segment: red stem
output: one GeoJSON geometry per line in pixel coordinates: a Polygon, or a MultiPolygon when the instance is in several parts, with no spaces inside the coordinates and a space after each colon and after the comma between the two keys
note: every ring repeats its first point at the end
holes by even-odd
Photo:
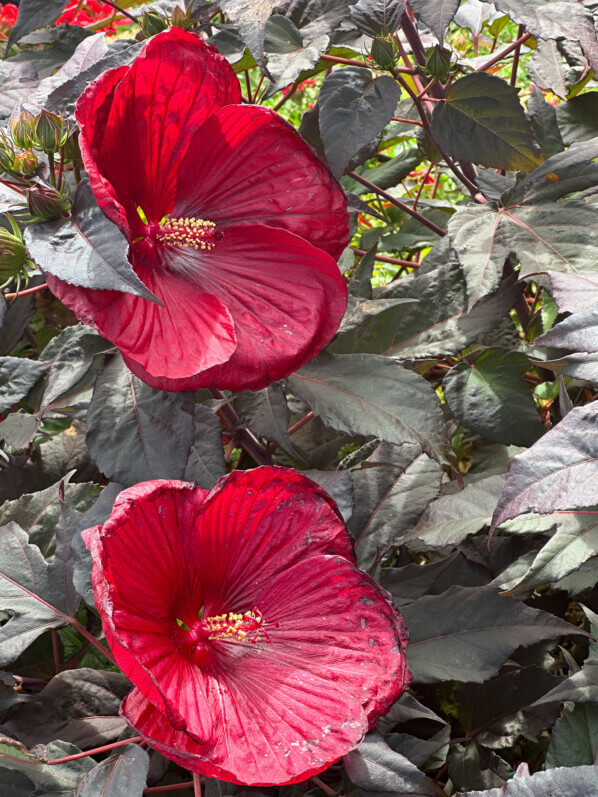
{"type": "Polygon", "coordinates": [[[58,632],[54,629],[51,630],[51,635],[53,654],[55,673],[59,672],[61,668],[61,663],[59,641],[58,632]]]}
{"type": "Polygon", "coordinates": [[[314,417],[314,412],[310,411],[309,413],[289,428],[287,432],[289,436],[293,434],[303,427],[307,423],[314,417]]]}
{"type": "MultiPolygon", "coordinates": [[[[395,258],[387,256],[381,255],[376,254],[374,259],[379,261],[396,265],[415,268],[419,268],[419,263],[414,262],[407,260],[395,258]]],[[[352,247],[354,251],[358,254],[362,256],[367,252],[356,247],[352,247]]]]}
{"type": "Polygon", "coordinates": [[[512,51],[517,49],[522,44],[530,38],[532,35],[528,32],[521,36],[480,67],[475,70],[475,72],[481,72],[485,71],[497,63],[512,51]]]}
{"type": "MultiPolygon", "coordinates": [[[[142,737],[138,736],[116,742],[73,755],[48,761],[44,760],[29,762],[34,765],[56,765],[98,754],[132,743],[133,744],[142,741],[142,737]]],[[[3,757],[22,762],[22,758],[4,753],[0,753],[0,760],[3,757]]]]}
{"type": "MultiPolygon", "coordinates": [[[[521,43],[519,43],[514,51],[514,55],[510,79],[510,86],[515,87],[517,78],[517,74],[520,57],[521,43]]],[[[519,25],[518,29],[517,40],[518,40],[522,37],[524,30],[524,25],[519,25]]]]}
{"type": "MultiPolygon", "coordinates": [[[[333,63],[337,63],[357,66],[365,68],[371,67],[372,65],[367,63],[345,58],[323,54],[320,59],[333,63]]],[[[416,74],[416,70],[410,67],[394,67],[396,71],[408,74],[416,74]]]]}
{"type": "Polygon", "coordinates": [[[18,297],[29,295],[42,290],[48,287],[46,283],[44,283],[38,286],[14,293],[5,294],[4,297],[5,300],[12,300],[18,297]]]}
{"type": "Polygon", "coordinates": [[[198,773],[193,773],[193,783],[194,793],[195,797],[202,797],[202,792],[200,776],[198,773]]]}
{"type": "Polygon", "coordinates": [[[398,117],[392,117],[392,121],[394,121],[406,123],[424,127],[421,121],[417,120],[410,119],[398,117]]]}
{"type": "MultiPolygon", "coordinates": [[[[236,412],[230,403],[222,404],[217,413],[224,425],[228,428],[236,430],[238,444],[251,456],[258,465],[272,465],[272,459],[268,451],[248,428],[244,428],[238,429],[239,422],[239,418],[236,412]]],[[[219,400],[226,398],[225,394],[221,391],[216,389],[211,389],[212,396],[219,400]]]]}
{"type": "Polygon", "coordinates": [[[182,790],[185,789],[193,788],[194,784],[193,781],[188,781],[176,784],[161,786],[147,788],[143,792],[144,795],[149,794],[159,793],[163,793],[182,790]]]}
{"type": "Polygon", "coordinates": [[[353,171],[349,171],[348,175],[369,189],[373,192],[378,194],[394,205],[408,214],[415,218],[434,232],[442,237],[446,234],[442,229],[405,203],[398,199],[353,171]]]}
{"type": "Polygon", "coordinates": [[[426,170],[422,177],[413,205],[413,209],[416,210],[420,198],[424,187],[434,165],[432,161],[429,166],[426,170]]]}

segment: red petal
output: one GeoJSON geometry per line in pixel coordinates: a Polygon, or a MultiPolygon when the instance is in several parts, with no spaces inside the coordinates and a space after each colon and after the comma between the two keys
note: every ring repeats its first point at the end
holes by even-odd
{"type": "Polygon", "coordinates": [[[212,114],[192,139],[180,167],[176,201],[173,212],[175,216],[195,216],[226,224],[259,223],[283,228],[300,236],[338,258],[350,239],[345,193],[323,163],[318,159],[292,126],[270,109],[252,106],[228,106],[212,114]]]}
{"type": "Polygon", "coordinates": [[[354,562],[354,553],[348,534],[334,502],[322,489],[298,472],[279,467],[261,467],[250,471],[234,471],[219,481],[204,503],[197,519],[196,534],[204,565],[202,575],[206,613],[214,616],[224,611],[244,611],[252,609],[257,596],[276,573],[286,570],[306,555],[335,554],[354,562]]]}
{"type": "Polygon", "coordinates": [[[229,311],[234,321],[237,344],[234,354],[223,364],[197,374],[194,378],[178,382],[154,378],[132,364],[131,369],[149,385],[168,390],[193,390],[206,386],[237,391],[245,389],[258,390],[298,369],[320,352],[332,338],[338,328],[346,307],[347,290],[345,281],[331,256],[295,235],[284,230],[255,224],[251,226],[232,226],[224,230],[224,236],[209,253],[201,253],[191,249],[168,247],[172,269],[194,273],[192,280],[204,290],[217,296],[229,311]]]}
{"type": "Polygon", "coordinates": [[[106,80],[111,87],[115,76],[102,77],[88,88],[78,104],[77,113],[85,155],[85,165],[89,172],[93,190],[104,211],[102,187],[98,181],[98,173],[111,183],[133,221],[136,206],[141,206],[150,221],[158,221],[171,210],[175,197],[177,171],[193,134],[212,112],[227,104],[241,102],[241,94],[237,78],[226,60],[194,34],[174,27],[150,39],[143,52],[123,75],[115,89],[107,93],[106,80]],[[98,126],[98,118],[105,123],[98,126]]]}
{"type": "MultiPolygon", "coordinates": [[[[78,100],[76,108],[76,116],[81,131],[78,139],[84,164],[87,171],[94,194],[100,207],[109,219],[119,226],[126,236],[130,238],[130,229],[125,210],[122,205],[122,198],[118,197],[114,188],[102,175],[98,169],[95,158],[96,142],[92,136],[93,131],[104,130],[113,100],[115,89],[129,70],[127,65],[105,71],[96,81],[92,82],[78,100]]],[[[130,207],[130,212],[134,211],[135,207],[130,207]]]]}
{"type": "Polygon", "coordinates": [[[203,602],[202,583],[198,576],[197,561],[201,553],[195,544],[193,532],[194,519],[208,492],[189,484],[173,481],[155,481],[141,484],[122,492],[106,525],[84,532],[84,538],[92,553],[94,592],[108,643],[124,673],[135,683],[145,696],[165,712],[174,727],[187,729],[200,739],[210,739],[214,729],[212,723],[218,715],[217,709],[207,703],[203,674],[176,645],[178,629],[176,618],[192,623],[203,602]],[[143,550],[143,568],[139,564],[139,552],[143,550]]]}
{"type": "Polygon", "coordinates": [[[212,744],[199,744],[186,733],[174,730],[163,715],[135,689],[122,703],[121,712],[135,730],[145,738],[150,746],[187,769],[235,783],[266,786],[299,782],[322,771],[351,750],[361,741],[369,726],[360,704],[334,684],[284,666],[275,665],[270,668],[268,681],[250,676],[242,686],[231,680],[220,688],[223,718],[212,744]]]}
{"type": "MultiPolygon", "coordinates": [[[[404,622],[392,604],[390,596],[368,575],[342,557],[305,557],[293,566],[273,576],[263,592],[255,598],[255,603],[266,619],[276,620],[280,627],[267,629],[272,643],[261,646],[263,655],[252,664],[256,673],[261,669],[264,679],[270,665],[266,659],[271,659],[335,682],[340,687],[360,701],[373,724],[390,708],[404,690],[409,680],[405,656],[408,634],[404,622]]],[[[243,678],[242,665],[235,670],[235,678],[243,678]]]]}
{"type": "Polygon", "coordinates": [[[131,370],[141,373],[143,380],[151,384],[149,375],[154,376],[153,384],[159,386],[162,380],[184,380],[204,370],[227,361],[236,349],[235,327],[229,311],[219,299],[179,276],[161,268],[144,268],[136,264],[136,272],[149,289],[163,302],[163,306],[129,294],[116,291],[86,289],[71,285],[47,273],[46,280],[50,290],[84,322],[94,328],[119,348],[131,370]]]}

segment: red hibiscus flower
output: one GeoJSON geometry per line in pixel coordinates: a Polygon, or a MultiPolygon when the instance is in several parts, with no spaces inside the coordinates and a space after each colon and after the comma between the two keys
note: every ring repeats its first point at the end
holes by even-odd
{"type": "Polygon", "coordinates": [[[348,534],[332,499],[302,474],[282,468],[265,467],[250,471],[236,471],[220,480],[212,492],[179,481],[152,481],[122,492],[106,525],[83,532],[93,559],[93,587],[106,638],[118,664],[136,686],[121,705],[121,713],[150,746],[190,770],[236,783],[270,785],[300,781],[326,768],[354,747],[401,694],[410,678],[405,663],[406,628],[387,593],[356,567],[348,534]]]}
{"type": "Polygon", "coordinates": [[[0,6],[0,38],[6,38],[16,21],[18,14],[18,7],[12,3],[8,3],[0,6]]]}
{"type": "Polygon", "coordinates": [[[234,390],[259,389],[308,362],[332,339],[346,307],[346,286],[335,261],[349,240],[345,193],[292,127],[271,110],[242,104],[239,83],[227,61],[194,34],[173,28],[152,38],[134,64],[107,71],[80,97],[76,113],[84,162],[99,206],[129,239],[131,264],[140,278],[162,302],[163,306],[124,293],[75,287],[48,275],[51,290],[82,319],[119,347],[130,369],[148,384],[171,391],[210,386],[234,390]]]}
{"type": "Polygon", "coordinates": [[[72,0],[66,6],[64,11],[58,19],[56,24],[67,23],[72,25],[87,26],[97,24],[106,19],[107,25],[101,28],[94,29],[110,33],[116,33],[116,25],[130,25],[130,19],[115,19],[115,12],[114,8],[107,4],[96,0],[72,0]]]}

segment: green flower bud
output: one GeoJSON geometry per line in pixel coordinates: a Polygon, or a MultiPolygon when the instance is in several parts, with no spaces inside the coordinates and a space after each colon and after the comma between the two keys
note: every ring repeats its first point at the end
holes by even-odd
{"type": "Polygon", "coordinates": [[[442,83],[446,83],[451,73],[451,51],[442,47],[437,45],[426,50],[425,72],[430,79],[434,78],[442,83]]]}
{"type": "Polygon", "coordinates": [[[13,218],[9,214],[5,214],[12,228],[12,232],[0,226],[0,289],[15,279],[20,284],[21,279],[28,280],[27,269],[34,265],[28,259],[27,252],[21,233],[13,218]]]}
{"type": "Polygon", "coordinates": [[[60,217],[64,211],[69,209],[71,205],[71,201],[67,194],[48,185],[37,184],[26,191],[27,205],[28,209],[33,221],[49,221],[60,217]]]}
{"type": "Polygon", "coordinates": [[[70,133],[68,122],[61,117],[43,109],[35,118],[34,136],[33,145],[36,149],[41,150],[48,154],[57,152],[66,142],[70,133]]]}
{"type": "Polygon", "coordinates": [[[34,120],[32,114],[26,111],[22,111],[19,115],[12,120],[10,129],[13,142],[18,147],[22,149],[28,149],[32,146],[34,133],[34,120]]]}
{"type": "Polygon", "coordinates": [[[37,157],[32,150],[27,150],[14,156],[13,167],[11,172],[23,175],[27,177],[31,176],[36,170],[39,164],[37,157]]]}
{"type": "Polygon", "coordinates": [[[154,10],[142,12],[141,27],[144,33],[149,37],[157,34],[163,31],[169,27],[169,20],[154,10]]]}
{"type": "Polygon", "coordinates": [[[82,158],[78,142],[78,131],[74,130],[69,136],[64,145],[64,155],[65,161],[76,163],[81,166],[82,162],[82,158]]]}
{"type": "Polygon", "coordinates": [[[15,153],[13,148],[8,140],[4,137],[0,137],[0,173],[7,172],[12,172],[14,168],[15,153]]]}
{"type": "Polygon", "coordinates": [[[193,26],[197,20],[191,16],[191,13],[178,6],[176,6],[170,18],[171,25],[183,29],[187,29],[193,26]]]}
{"type": "Polygon", "coordinates": [[[385,39],[375,38],[372,43],[370,54],[373,59],[378,65],[384,69],[389,69],[394,66],[395,58],[395,54],[393,44],[385,39]]]}

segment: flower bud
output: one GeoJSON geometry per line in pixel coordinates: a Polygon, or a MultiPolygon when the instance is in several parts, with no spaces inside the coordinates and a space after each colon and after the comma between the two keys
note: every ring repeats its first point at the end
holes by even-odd
{"type": "Polygon", "coordinates": [[[451,73],[451,52],[447,49],[437,45],[426,50],[426,54],[425,69],[429,78],[434,78],[442,83],[446,83],[451,73]]]}
{"type": "Polygon", "coordinates": [[[154,10],[143,12],[141,22],[142,31],[149,37],[158,34],[169,27],[169,20],[154,10]]]}
{"type": "Polygon", "coordinates": [[[171,25],[183,29],[187,29],[193,26],[197,21],[192,17],[190,12],[185,10],[179,6],[176,6],[170,17],[170,21],[171,25]]]}
{"type": "Polygon", "coordinates": [[[81,166],[82,162],[82,158],[78,142],[78,130],[75,129],[69,136],[64,145],[64,155],[65,161],[75,163],[81,166]]]}
{"type": "Polygon", "coordinates": [[[393,44],[385,39],[377,38],[373,40],[370,53],[373,59],[378,65],[384,69],[389,69],[394,66],[395,56],[393,44]]]}
{"type": "Polygon", "coordinates": [[[62,117],[45,110],[42,110],[35,118],[33,146],[37,149],[41,150],[48,154],[56,152],[66,143],[68,136],[70,132],[68,124],[62,117]]]}
{"type": "Polygon", "coordinates": [[[14,279],[27,278],[27,268],[30,264],[28,260],[26,247],[25,247],[20,230],[10,215],[6,214],[8,220],[12,229],[12,233],[3,227],[0,227],[0,287],[3,287],[14,279]]]}
{"type": "Polygon", "coordinates": [[[14,167],[15,154],[12,146],[5,136],[0,136],[0,173],[13,171],[14,167]]]}
{"type": "Polygon", "coordinates": [[[34,133],[34,120],[32,114],[26,111],[23,111],[13,119],[10,126],[12,139],[15,145],[22,149],[28,149],[32,146],[34,133]]]}
{"type": "Polygon", "coordinates": [[[32,217],[33,221],[49,221],[60,217],[63,211],[68,210],[71,204],[69,197],[62,191],[58,190],[48,185],[37,184],[26,191],[27,205],[29,212],[32,217]]]}
{"type": "Polygon", "coordinates": [[[32,150],[27,150],[14,156],[13,167],[11,172],[21,174],[27,177],[31,176],[36,170],[39,164],[37,157],[32,150]]]}

